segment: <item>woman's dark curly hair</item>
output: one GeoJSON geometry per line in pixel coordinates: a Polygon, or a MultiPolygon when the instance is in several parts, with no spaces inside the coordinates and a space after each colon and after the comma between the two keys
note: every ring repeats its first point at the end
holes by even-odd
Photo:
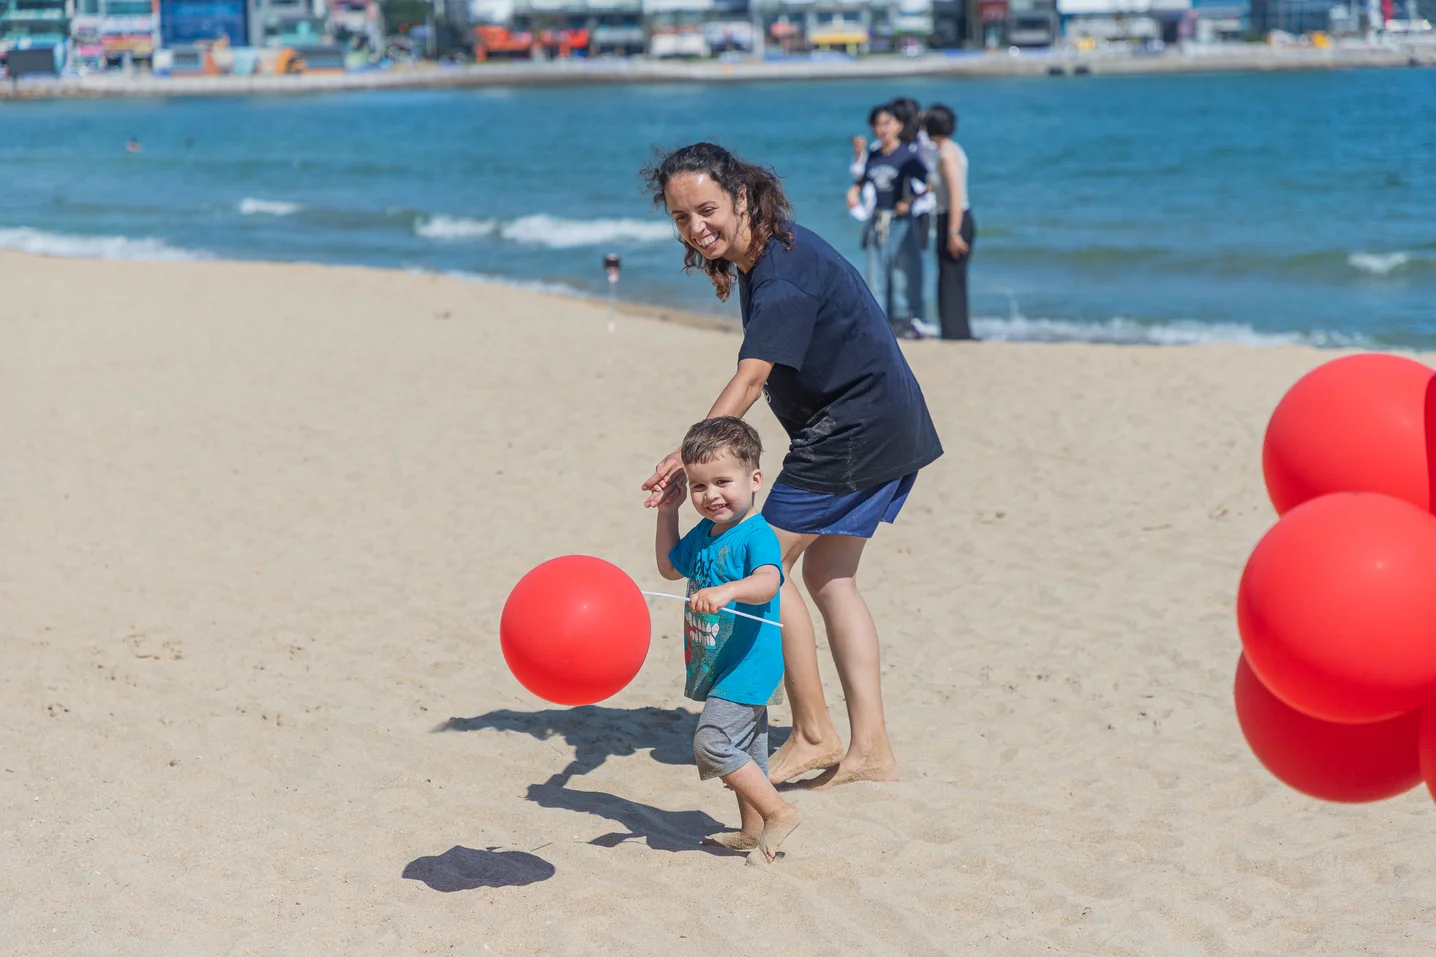
{"type": "MultiPolygon", "coordinates": [[[[669,153],[656,164],[643,170],[642,174],[655,206],[666,209],[665,188],[672,177],[683,174],[701,174],[708,177],[728,194],[736,206],[742,193],[746,191],[747,215],[753,263],[761,258],[769,242],[776,237],[786,249],[792,249],[791,209],[778,176],[771,169],[747,163],[722,147],[712,143],[702,142],[680,148],[669,153]]],[[[730,297],[736,274],[735,264],[723,259],[709,260],[680,236],[685,249],[684,272],[700,267],[713,283],[717,297],[724,302],[730,297]]]]}

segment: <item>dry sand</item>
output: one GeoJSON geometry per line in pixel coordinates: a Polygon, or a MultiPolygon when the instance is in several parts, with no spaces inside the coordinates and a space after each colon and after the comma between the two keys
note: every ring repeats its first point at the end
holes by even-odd
{"type": "MultiPolygon", "coordinates": [[[[884,640],[888,713],[904,781],[795,795],[805,819],[777,865],[761,871],[696,844],[706,831],[737,824],[732,796],[690,766],[694,704],[681,698],[680,617],[672,602],[655,602],[651,657],[629,689],[592,709],[546,707],[509,677],[496,640],[499,611],[513,582],[540,560],[572,551],[603,555],[652,588],[652,522],[636,486],[725,382],[739,342],[733,333],[627,317],[610,336],[597,306],[442,278],[309,266],[85,263],[0,255],[0,915],[3,954],[557,954],[1428,955],[1436,951],[1436,809],[1422,791],[1364,808],[1324,805],[1284,789],[1251,758],[1235,725],[1229,690],[1238,651],[1232,596],[1247,551],[1273,520],[1260,486],[1259,440],[1269,409],[1298,374],[1330,357],[1315,350],[916,344],[909,349],[948,450],[922,477],[900,521],[870,546],[863,583],[884,640]]],[[[777,463],[783,436],[767,410],[753,412],[777,463]]],[[[823,650],[830,699],[842,722],[840,691],[823,650]]]]}

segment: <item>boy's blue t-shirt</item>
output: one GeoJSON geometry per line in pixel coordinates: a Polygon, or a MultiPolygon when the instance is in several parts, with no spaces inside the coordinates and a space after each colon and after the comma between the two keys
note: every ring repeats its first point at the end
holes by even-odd
{"type": "MultiPolygon", "coordinates": [[[[757,605],[731,603],[727,606],[774,622],[770,625],[729,614],[700,614],[686,607],[684,621],[686,677],[684,696],[701,701],[711,696],[741,704],[766,706],[783,677],[782,641],[779,628],[780,600],[777,594],[769,602],[757,605]]],[[[668,556],[675,569],[688,579],[688,596],[702,589],[740,580],[764,565],[775,565],[782,577],[781,547],[773,530],[761,515],[756,515],[711,538],[712,520],[703,519],[681,539],[668,556]]]]}

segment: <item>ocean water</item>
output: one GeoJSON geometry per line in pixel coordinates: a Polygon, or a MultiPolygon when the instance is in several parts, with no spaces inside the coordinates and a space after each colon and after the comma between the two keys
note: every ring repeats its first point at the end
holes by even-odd
{"type": "Polygon", "coordinates": [[[782,173],[799,219],[860,263],[859,230],[843,209],[850,144],[871,105],[901,94],[953,106],[972,165],[971,189],[979,233],[971,276],[977,331],[986,337],[1177,344],[1207,341],[1436,347],[1436,71],[1369,71],[1270,75],[946,80],[384,92],[285,97],[0,103],[0,247],[69,256],[139,259],[228,258],[363,264],[473,276],[586,295],[606,295],[602,256],[623,256],[622,297],[733,316],[700,275],[683,275],[673,231],[643,193],[638,173],[655,148],[714,138],[782,173]],[[125,151],[131,135],[143,142],[141,153],[125,151]]]}

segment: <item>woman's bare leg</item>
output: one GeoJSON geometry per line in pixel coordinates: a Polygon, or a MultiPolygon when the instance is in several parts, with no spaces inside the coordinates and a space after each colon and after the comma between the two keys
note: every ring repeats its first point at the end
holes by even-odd
{"type": "Polygon", "coordinates": [[[815,631],[806,604],[793,576],[793,566],[817,536],[797,534],[774,528],[782,548],[785,580],[781,592],[782,645],[785,670],[785,686],[792,714],[792,730],[788,739],[770,758],[769,780],[773,783],[780,783],[805,772],[835,765],[843,755],[842,745],[828,713],[818,668],[815,631]]]}
{"type": "Polygon", "coordinates": [[[878,635],[872,617],[856,585],[856,576],[866,539],[850,536],[821,535],[804,550],[803,579],[823,618],[846,698],[851,732],[850,746],[839,764],[805,784],[817,790],[854,780],[897,781],[898,767],[886,730],[882,697],[878,635]]]}

